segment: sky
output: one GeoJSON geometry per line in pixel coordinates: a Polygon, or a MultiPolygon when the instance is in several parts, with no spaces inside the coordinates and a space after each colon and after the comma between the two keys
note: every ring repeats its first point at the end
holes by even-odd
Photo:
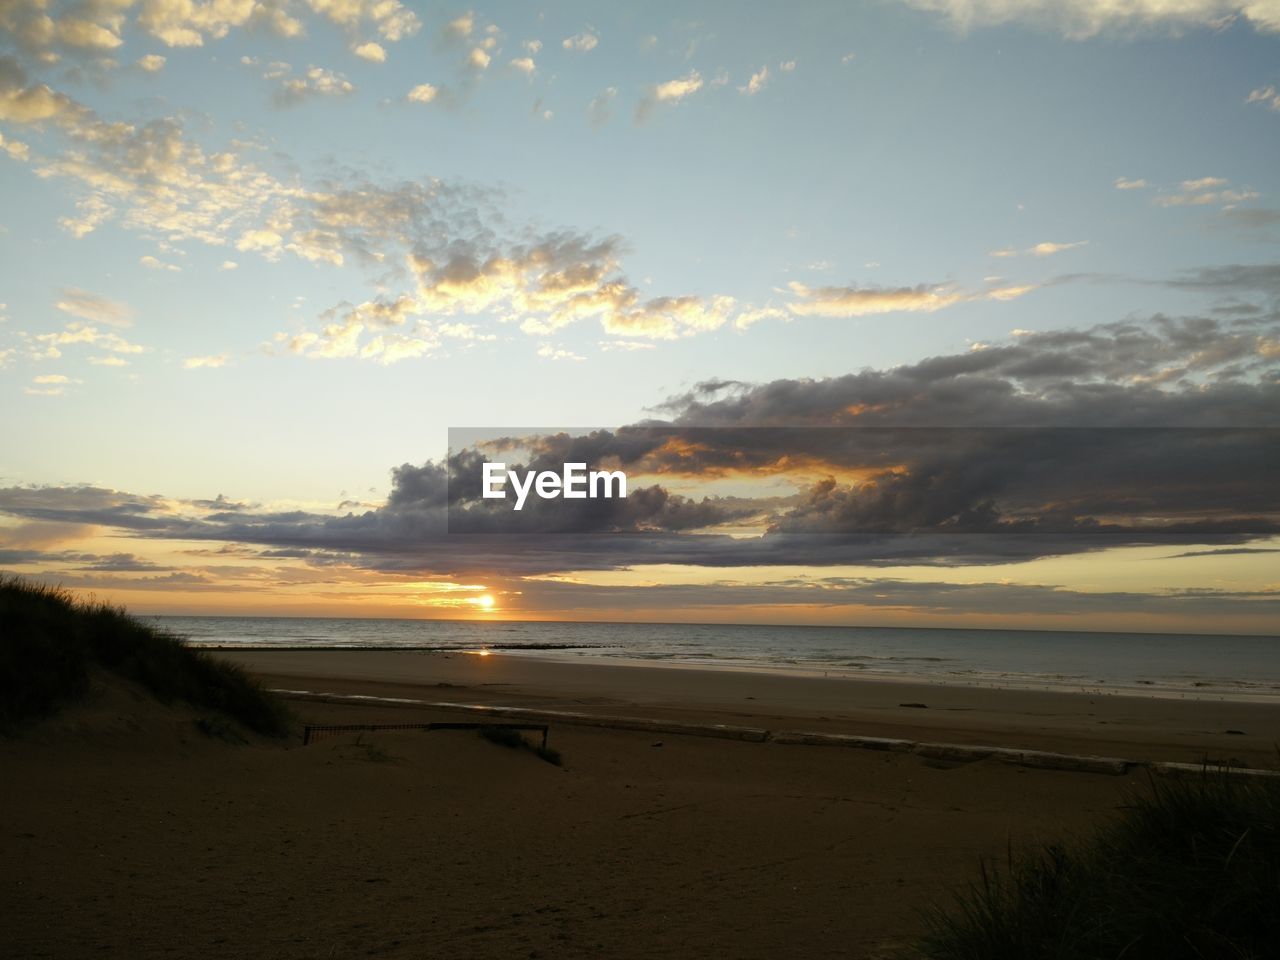
{"type": "Polygon", "coordinates": [[[1280,2],[1216,0],[880,0],[876,2],[418,5],[391,0],[0,0],[0,569],[128,605],[135,612],[916,625],[1280,633],[1275,439],[1280,407],[1280,2]],[[526,438],[528,458],[555,461],[561,432],[632,472],[637,496],[604,512],[537,515],[532,530],[494,529],[490,515],[448,498],[451,428],[526,438]],[[1039,444],[1008,448],[1006,428],[1044,432],[1039,444]],[[915,427],[954,430],[925,449],[915,427]]]}

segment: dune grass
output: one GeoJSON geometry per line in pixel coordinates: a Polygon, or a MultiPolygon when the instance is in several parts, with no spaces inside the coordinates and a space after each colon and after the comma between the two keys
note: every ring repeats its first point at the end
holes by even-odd
{"type": "Polygon", "coordinates": [[[1233,777],[1208,769],[1200,777],[1153,779],[1146,790],[1133,796],[1119,818],[1087,841],[1068,846],[1053,846],[1009,861],[1001,872],[983,868],[981,880],[959,896],[953,910],[932,912],[921,953],[931,960],[1217,960],[1261,960],[1280,956],[1280,784],[1276,780],[1233,777]]]}
{"type": "Polygon", "coordinates": [[[238,667],[188,647],[178,639],[130,617],[123,609],[101,603],[78,601],[62,589],[33,584],[17,578],[0,579],[0,730],[13,730],[86,695],[94,669],[103,669],[141,685],[161,702],[181,701],[220,712],[251,730],[269,736],[283,736],[288,726],[287,710],[238,667]]]}

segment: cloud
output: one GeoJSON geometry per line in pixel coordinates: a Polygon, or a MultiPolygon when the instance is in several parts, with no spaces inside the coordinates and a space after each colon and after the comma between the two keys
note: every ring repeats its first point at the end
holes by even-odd
{"type": "Polygon", "coordinates": [[[1219,29],[1236,19],[1244,20],[1261,33],[1280,32],[1280,9],[1268,0],[1181,0],[1171,3],[1166,0],[1135,0],[1129,3],[1117,3],[1112,0],[1025,0],[1021,2],[1006,0],[903,0],[908,6],[941,15],[960,31],[1018,23],[1058,32],[1069,39],[1082,40],[1101,34],[1127,34],[1155,30],[1175,32],[1185,28],[1219,29]]]}
{"type": "Polygon", "coordinates": [[[536,71],[536,64],[532,57],[523,57],[510,60],[511,67],[524,73],[528,76],[532,76],[536,71]]]}
{"type": "Polygon", "coordinates": [[[475,25],[475,18],[473,12],[468,11],[446,24],[444,31],[446,36],[460,40],[471,36],[475,25]]]}
{"type": "Polygon", "coordinates": [[[60,55],[97,56],[122,46],[129,31],[135,28],[171,47],[204,47],[206,40],[221,40],[237,29],[264,31],[286,39],[302,37],[306,31],[302,17],[309,13],[335,24],[353,37],[372,30],[385,42],[395,42],[416,34],[421,25],[416,13],[397,0],[140,0],[94,0],[57,7],[40,0],[10,0],[0,7],[0,27],[14,39],[21,52],[45,63],[55,62],[60,55]]]}
{"type": "Polygon", "coordinates": [[[479,46],[471,50],[467,58],[467,62],[470,67],[477,70],[483,70],[487,69],[491,61],[491,55],[479,46]]]}
{"type": "MultiPolygon", "coordinates": [[[[1275,606],[1276,591],[1093,592],[965,575],[969,583],[948,583],[947,568],[1015,562],[1137,545],[1235,551],[1265,532],[1266,518],[1248,515],[1256,506],[1277,513],[1272,486],[1277,362],[1246,380],[1152,383],[1127,376],[1126,370],[1156,369],[1231,335],[1262,334],[1267,326],[1160,321],[1023,334],[981,352],[932,357],[910,365],[828,378],[704,384],[667,404],[672,419],[580,435],[554,433],[524,439],[530,468],[605,458],[651,470],[626,499],[580,505],[544,500],[528,505],[527,533],[513,534],[510,515],[487,509],[452,481],[476,471],[479,452],[457,450],[450,460],[396,466],[386,503],[334,513],[278,509],[222,499],[182,500],[88,487],[12,487],[0,490],[0,511],[21,524],[69,530],[90,526],[157,542],[206,541],[243,556],[299,558],[295,574],[356,581],[367,575],[439,579],[477,573],[524,591],[536,608],[664,608],[746,603],[1041,613],[1147,609],[1232,611],[1243,600],[1275,606]],[[675,480],[727,472],[786,477],[795,468],[819,473],[790,496],[708,497],[670,489],[675,480]],[[711,570],[709,583],[681,585],[656,574],[654,587],[636,583],[650,563],[711,570]],[[831,567],[894,567],[928,565],[940,572],[928,579],[851,574],[831,567]],[[591,583],[590,571],[632,571],[631,586],[591,583]],[[1259,417],[1273,428],[1266,436],[1231,426],[1259,417]],[[752,568],[751,583],[714,572],[752,568]],[[1151,527],[1116,520],[1137,511],[1151,527]],[[980,422],[996,429],[935,429],[980,422]],[[870,470],[848,480],[853,465],[870,470]]],[[[129,555],[41,556],[10,544],[0,563],[42,562],[105,570],[135,566],[129,555]]]]}
{"type": "Polygon", "coordinates": [[[988,300],[1001,301],[1015,299],[1032,290],[1033,286],[1003,287],[974,292],[939,284],[921,284],[911,287],[830,287],[812,288],[793,280],[788,286],[800,301],[788,304],[787,309],[795,315],[806,316],[854,317],[899,312],[933,312],[960,303],[988,300]]]}
{"type": "Polygon", "coordinates": [[[1202,291],[1234,296],[1257,293],[1273,298],[1280,304],[1280,264],[1225,264],[1185,271],[1171,279],[1164,281],[1165,285],[1180,289],[1202,291]]]}
{"type": "MultiPolygon", "coordinates": [[[[480,315],[518,325],[522,331],[541,340],[570,325],[594,319],[609,334],[629,338],[673,339],[717,329],[758,308],[723,296],[642,296],[622,271],[620,237],[595,238],[569,232],[524,233],[525,240],[502,239],[470,206],[476,193],[466,191],[467,207],[451,213],[452,191],[443,184],[406,184],[393,191],[369,183],[316,198],[311,219],[315,231],[329,234],[336,249],[350,250],[378,265],[398,251],[415,283],[413,290],[327,313],[319,330],[281,333],[272,347],[317,358],[362,357],[367,338],[393,333],[411,337],[423,356],[463,333],[447,318],[480,315]],[[469,238],[457,232],[460,225],[479,232],[469,238]]],[[[390,356],[376,351],[372,356],[386,363],[390,356]]],[[[469,331],[465,339],[478,339],[483,335],[469,331]]]]}
{"type": "Polygon", "coordinates": [[[309,66],[304,74],[298,77],[288,76],[280,77],[280,86],[274,97],[275,102],[282,106],[292,106],[316,97],[343,97],[352,94],[356,88],[344,75],[319,66],[309,66]]]}
{"type": "Polygon", "coordinates": [[[698,70],[692,70],[683,77],[656,84],[648,89],[638,103],[635,112],[636,123],[644,122],[649,116],[657,105],[666,103],[673,104],[678,103],[702,89],[703,80],[698,70]]]}
{"type": "Polygon", "coordinates": [[[1007,616],[1063,617],[1074,623],[1080,615],[1104,613],[1113,615],[1157,613],[1172,619],[1188,616],[1219,617],[1240,613],[1242,601],[1272,613],[1278,602],[1274,591],[1195,590],[1152,593],[1115,590],[1084,590],[1058,584],[991,582],[951,582],[942,577],[929,581],[884,577],[825,576],[815,572],[765,581],[721,580],[711,584],[616,583],[604,584],[565,578],[540,578],[520,581],[521,593],[534,609],[649,612],[662,616],[681,609],[736,611],[738,616],[754,607],[816,607],[861,618],[883,611],[907,611],[935,616],[953,624],[956,616],[998,611],[1007,616]]]}
{"type": "Polygon", "coordinates": [[[1280,548],[1231,547],[1233,548],[1223,548],[1189,551],[1171,555],[1168,559],[1176,559],[1209,556],[1238,555],[1280,553],[1280,548]]]}
{"type": "Polygon", "coordinates": [[[149,269],[173,272],[179,272],[181,267],[175,264],[164,262],[151,255],[145,255],[139,258],[139,263],[143,266],[149,269]]]}
{"type": "MultiPolygon", "coordinates": [[[[110,219],[114,211],[111,205],[100,192],[83,197],[76,202],[77,217],[59,217],[58,224],[76,239],[80,239],[97,229],[100,225],[110,219]]],[[[47,165],[36,170],[38,176],[49,176],[55,172],[55,167],[47,165]]],[[[99,171],[81,171],[85,173],[98,173],[99,171]]]]}
{"type": "Polygon", "coordinates": [[[752,74],[746,84],[738,87],[739,92],[749,96],[752,96],[760,92],[767,85],[769,78],[769,71],[767,66],[763,66],[760,70],[752,74]]]}
{"type": "Polygon", "coordinates": [[[617,87],[609,87],[594,97],[588,105],[587,112],[590,123],[594,126],[600,126],[606,123],[611,117],[611,108],[618,92],[617,87]]]}
{"type": "Polygon", "coordinates": [[[1273,85],[1268,86],[1251,91],[1246,100],[1246,103],[1260,103],[1274,111],[1280,111],[1280,94],[1273,85]]]}
{"type": "Polygon", "coordinates": [[[24,392],[29,395],[36,396],[59,396],[64,394],[66,386],[82,382],[59,374],[45,374],[34,376],[31,382],[37,386],[25,388],[24,392]]]}
{"type": "MultiPolygon", "coordinates": [[[[123,213],[123,226],[163,236],[171,243],[194,239],[220,246],[244,229],[244,220],[282,213],[294,190],[230,150],[209,152],[188,138],[178,118],[160,118],[140,125],[101,120],[90,110],[58,94],[48,101],[59,108],[50,116],[68,141],[58,157],[39,161],[34,170],[39,177],[69,180],[79,191],[76,216],[59,220],[70,234],[80,238],[123,213]]],[[[0,101],[4,100],[4,79],[14,75],[0,59],[0,101]]],[[[253,145],[240,145],[242,153],[253,145]]]]}
{"type": "Polygon", "coordinates": [[[703,87],[703,81],[697,70],[692,70],[684,77],[657,84],[652,91],[653,98],[660,103],[677,102],[695,93],[703,87]]]}
{"type": "MultiPolygon", "coordinates": [[[[882,465],[871,477],[845,484],[831,477],[812,486],[799,504],[780,513],[770,528],[783,532],[894,534],[920,532],[983,533],[1030,533],[1073,537],[1151,532],[1208,533],[1265,532],[1277,524],[1276,505],[1259,485],[1275,431],[1096,429],[1065,427],[1028,431],[1001,429],[910,430],[904,435],[871,429],[869,436],[825,440],[820,434],[814,451],[843,442],[839,454],[861,467],[878,461],[882,465]],[[1204,457],[1215,458],[1212,480],[1197,462],[1204,457]]],[[[755,451],[768,446],[767,435],[756,442],[755,451]]],[[[802,448],[803,440],[798,436],[788,442],[802,448]]]]}
{"type": "MultiPolygon", "coordinates": [[[[57,125],[69,142],[62,156],[40,163],[39,175],[69,180],[79,187],[78,218],[65,226],[80,236],[117,217],[124,227],[178,242],[189,239],[274,260],[289,256],[334,265],[354,263],[377,271],[388,292],[385,299],[355,306],[341,305],[311,329],[292,329],[271,340],[272,349],[316,358],[359,357],[382,363],[437,354],[492,334],[469,319],[484,314],[486,322],[507,323],[538,340],[550,340],[569,325],[591,321],[611,336],[631,341],[674,339],[796,315],[832,313],[849,316],[895,309],[929,310],[965,300],[1012,300],[1029,288],[1009,286],[978,291],[935,285],[896,289],[792,288],[798,300],[790,305],[744,303],[724,295],[673,290],[644,296],[623,268],[621,239],[507,226],[497,192],[435,180],[382,184],[349,177],[307,184],[294,175],[277,176],[248,159],[258,145],[237,143],[221,150],[196,144],[176,117],[137,125],[100,119],[85,107],[53,97],[61,106],[57,125]],[[378,303],[397,304],[395,310],[379,310],[378,303]]],[[[654,88],[653,96],[677,102],[701,86],[697,72],[654,88]]],[[[412,90],[410,99],[429,102],[439,91],[427,83],[412,90]]],[[[291,77],[289,66],[272,64],[265,70],[281,81],[291,77]]],[[[96,336],[96,332],[74,330],[63,335],[96,336]]],[[[18,91],[30,87],[20,75],[18,91]]]]}
{"type": "Polygon", "coordinates": [[[1012,248],[1006,248],[990,251],[991,256],[1001,258],[1017,257],[1020,253],[1040,257],[1049,256],[1067,250],[1087,245],[1088,241],[1076,241],[1072,242],[1044,242],[1038,243],[1022,251],[1012,248]]]}
{"type": "Polygon", "coordinates": [[[424,83],[416,86],[409,91],[406,95],[406,101],[417,103],[431,103],[438,97],[439,91],[437,87],[429,83],[424,83]]]}
{"type": "MultiPolygon", "coordinates": [[[[53,116],[68,145],[61,155],[38,163],[38,176],[69,181],[77,189],[76,216],[62,219],[63,227],[79,238],[114,220],[126,228],[164,237],[170,245],[191,240],[278,260],[286,255],[339,266],[351,260],[384,273],[384,282],[406,277],[413,282],[393,330],[377,315],[371,324],[358,308],[328,319],[316,330],[294,331],[272,341],[273,347],[314,357],[362,357],[383,362],[438,353],[451,341],[478,341],[490,335],[451,321],[451,317],[485,312],[541,339],[570,324],[595,319],[608,334],[626,338],[673,339],[765,317],[761,307],[725,297],[674,293],[643,298],[621,269],[619,237],[601,239],[556,232],[523,231],[518,241],[504,224],[492,191],[433,180],[384,185],[356,180],[305,185],[294,175],[279,178],[248,159],[258,144],[237,142],[227,149],[207,149],[188,136],[179,118],[161,118],[142,125],[106,120],[60,94],[31,87],[15,64],[0,60],[11,103],[23,102],[22,115],[53,116]]],[[[287,63],[274,62],[261,69],[269,79],[301,82],[292,95],[307,96],[346,90],[341,76],[313,68],[299,79],[287,63]]],[[[120,350],[89,327],[52,335],[120,350]]],[[[441,92],[428,83],[411,90],[410,101],[431,103],[441,92]]],[[[167,269],[162,260],[147,254],[144,266],[167,269]]],[[[596,107],[615,97],[612,87],[596,107]]],[[[59,349],[52,339],[41,349],[59,349]]]]}
{"type": "Polygon", "coordinates": [[[75,55],[98,56],[118,48],[123,42],[121,34],[127,20],[119,4],[96,2],[87,2],[52,12],[40,0],[11,0],[0,8],[0,27],[22,52],[39,57],[45,62],[56,62],[56,50],[75,55]]]}
{"type": "Polygon", "coordinates": [[[1280,529],[1280,508],[1273,490],[1278,354],[1265,358],[1257,350],[1268,326],[1156,320],[1150,324],[1110,324],[1086,330],[1025,333],[982,351],[928,358],[914,364],[811,380],[780,380],[758,385],[710,381],[664,404],[672,419],[580,435],[557,433],[521,438],[523,467],[549,469],[562,462],[615,463],[644,478],[627,499],[579,507],[552,500],[530,505],[526,531],[558,534],[547,541],[513,537],[510,515],[481,504],[468,493],[487,453],[457,446],[450,462],[397,466],[385,505],[344,516],[272,510],[224,501],[170,501],[88,487],[0,489],[0,511],[25,521],[92,524],[165,539],[210,540],[318,552],[369,568],[439,574],[475,571],[511,576],[665,563],[725,567],[1005,563],[1126,545],[1199,545],[1227,549],[1280,529]],[[798,471],[808,477],[793,494],[759,497],[698,497],[673,492],[665,483],[731,474],[784,477],[798,471]],[[1264,362],[1248,377],[1151,380],[1141,373],[1178,363],[1205,373],[1224,369],[1249,353],[1264,362]],[[725,524],[758,528],[757,536],[729,536],[716,531],[725,524]],[[1223,340],[1235,340],[1235,356],[1203,354],[1223,340]],[[496,539],[459,536],[462,531],[487,532],[496,539]],[[608,531],[629,531],[626,538],[599,537],[608,531]]]}
{"type": "Polygon", "coordinates": [[[113,353],[136,354],[144,352],[146,348],[126,340],[114,333],[101,331],[93,325],[76,321],[69,323],[61,332],[34,335],[31,339],[36,345],[41,356],[56,358],[61,356],[61,347],[84,345],[106,350],[113,353]]]}
{"type": "Polygon", "coordinates": [[[582,361],[586,359],[583,356],[563,348],[557,347],[549,343],[541,343],[537,350],[537,356],[544,359],[582,361]]]}
{"type": "Polygon", "coordinates": [[[30,150],[29,145],[21,141],[14,140],[11,138],[5,138],[3,134],[0,134],[0,149],[13,159],[20,162],[25,162],[30,159],[30,150]]]}
{"type": "MultiPolygon", "coordinates": [[[[415,12],[396,0],[304,0],[309,8],[350,32],[357,32],[366,24],[370,24],[382,39],[389,42],[395,42],[415,35],[421,29],[421,23],[415,12]]],[[[170,2],[185,2],[185,0],[170,0],[170,2]]]]}
{"type": "Polygon", "coordinates": [[[272,254],[283,246],[284,238],[280,233],[269,229],[250,229],[243,232],[236,243],[236,249],[243,252],[256,251],[272,254]]]}
{"type": "Polygon", "coordinates": [[[1222,210],[1220,215],[1224,224],[1237,229],[1243,233],[1257,239],[1270,239],[1272,227],[1280,226],[1280,210],[1272,208],[1244,208],[1233,207],[1222,210]]]}
{"type": "Polygon", "coordinates": [[[147,73],[157,73],[162,70],[167,61],[165,56],[154,54],[149,54],[141,57],[136,61],[137,67],[147,73]]]}
{"type": "Polygon", "coordinates": [[[355,46],[352,51],[357,57],[373,63],[384,63],[387,59],[387,54],[385,49],[381,44],[372,41],[368,41],[355,46]]]}
{"type": "Polygon", "coordinates": [[[1258,193],[1248,189],[1227,189],[1229,182],[1226,178],[1208,176],[1200,178],[1182,181],[1176,192],[1164,192],[1154,198],[1155,205],[1166,207],[1216,205],[1223,205],[1224,209],[1258,198],[1258,193]]]}
{"type": "Polygon", "coordinates": [[[597,46],[599,41],[598,36],[589,29],[575,35],[565,38],[562,42],[563,49],[576,52],[589,52],[597,46]]]}
{"type": "Polygon", "coordinates": [[[225,353],[222,354],[190,357],[183,360],[183,368],[188,369],[211,368],[218,368],[223,366],[229,361],[229,355],[225,353]]]}
{"type": "Polygon", "coordinates": [[[1204,177],[1198,179],[1190,180],[1186,180],[1181,183],[1182,190],[1189,192],[1196,192],[1209,190],[1224,186],[1228,183],[1227,179],[1215,177],[1204,177]]]}
{"type": "Polygon", "coordinates": [[[745,309],[738,313],[734,320],[734,326],[740,330],[744,330],[762,321],[769,320],[789,320],[787,313],[782,309],[771,307],[763,308],[753,308],[745,309]]]}
{"type": "Polygon", "coordinates": [[[55,304],[56,308],[62,311],[89,321],[120,328],[126,328],[132,325],[133,310],[126,305],[77,288],[71,287],[63,290],[55,304]]]}
{"type": "Polygon", "coordinates": [[[673,339],[716,330],[733,320],[739,308],[734,298],[726,296],[706,298],[695,296],[668,297],[652,298],[632,306],[625,305],[602,314],[601,322],[606,332],[622,337],[647,337],[657,339],[673,339]]]}
{"type": "Polygon", "coordinates": [[[1115,189],[1122,190],[1127,190],[1144,189],[1148,187],[1148,182],[1144,179],[1131,179],[1122,177],[1118,177],[1114,182],[1115,189]]]}
{"type": "Polygon", "coordinates": [[[0,55],[0,119],[20,124],[41,122],[45,120],[60,121],[70,121],[86,113],[85,108],[76,103],[72,99],[42,83],[28,83],[25,72],[15,57],[0,55]]]}
{"type": "Polygon", "coordinates": [[[1076,241],[1063,243],[1053,242],[1042,242],[1033,246],[1028,252],[1035,256],[1041,257],[1055,254],[1067,250],[1080,247],[1086,245],[1089,241],[1076,241]]]}
{"type": "MultiPolygon", "coordinates": [[[[1274,320],[1224,321],[1208,318],[1173,319],[1158,315],[1147,323],[1119,322],[1078,330],[1018,331],[1009,340],[980,350],[936,357],[882,371],[867,371],[819,381],[781,380],[751,388],[713,381],[672,400],[664,407],[679,423],[705,425],[742,424],[758,426],[803,424],[1066,426],[1258,426],[1275,424],[1276,416],[1266,407],[1280,396],[1280,352],[1275,349],[1280,330],[1274,320]]],[[[1240,282],[1264,286],[1280,282],[1280,271],[1214,270],[1194,272],[1181,282],[1235,289],[1240,282]]]]}
{"type": "Polygon", "coordinates": [[[362,358],[386,365],[408,359],[434,355],[450,342],[494,339],[492,335],[481,334],[467,323],[431,322],[418,316],[423,309],[415,297],[405,294],[393,300],[382,299],[331,309],[321,316],[325,322],[319,331],[306,331],[292,334],[278,333],[273,344],[289,352],[317,359],[362,358]]]}
{"type": "Polygon", "coordinates": [[[203,45],[205,34],[217,39],[225,37],[232,27],[241,26],[248,22],[255,5],[251,3],[229,4],[206,4],[184,3],[179,0],[150,0],[144,7],[138,19],[139,25],[148,33],[171,47],[198,47],[203,45]]]}

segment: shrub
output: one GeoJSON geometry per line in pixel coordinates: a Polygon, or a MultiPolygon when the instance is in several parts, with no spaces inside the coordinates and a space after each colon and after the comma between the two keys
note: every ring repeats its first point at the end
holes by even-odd
{"type": "Polygon", "coordinates": [[[983,869],[981,880],[959,896],[953,910],[932,912],[922,954],[934,960],[1095,960],[1122,957],[1126,960],[1259,960],[1280,955],[1280,782],[1271,778],[1242,778],[1207,769],[1199,778],[1153,779],[1146,791],[1135,796],[1119,818],[1089,840],[1072,846],[1057,845],[1017,858],[1011,855],[1003,873],[983,869]]]}

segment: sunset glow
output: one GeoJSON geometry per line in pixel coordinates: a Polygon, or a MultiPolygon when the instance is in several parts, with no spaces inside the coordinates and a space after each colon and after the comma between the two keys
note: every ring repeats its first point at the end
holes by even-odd
{"type": "Polygon", "coordinates": [[[0,294],[0,385],[7,399],[0,482],[0,569],[146,612],[360,617],[902,624],[1275,632],[1279,511],[1265,481],[1278,401],[1280,156],[1275,19],[1221,2],[1142,6],[916,2],[703,8],[697,17],[623,6],[439,10],[401,4],[296,4],[227,16],[173,3],[161,19],[132,4],[20,3],[0,22],[0,294]],[[521,528],[449,483],[464,452],[516,476],[563,476],[571,464],[627,473],[627,497],[524,505],[521,528]],[[1014,450],[1001,431],[1088,430],[1014,450]],[[1138,431],[1110,451],[1097,445],[1117,428],[1138,431]],[[486,444],[455,446],[452,431],[469,428],[486,444]],[[1223,431],[1192,442],[1160,430],[1223,431]]]}

